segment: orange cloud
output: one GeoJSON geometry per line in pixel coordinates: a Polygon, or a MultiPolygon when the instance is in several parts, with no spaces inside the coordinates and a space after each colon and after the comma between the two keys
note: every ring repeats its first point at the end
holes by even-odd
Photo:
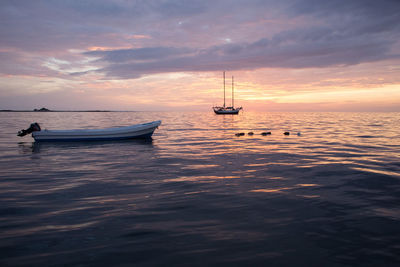
{"type": "Polygon", "coordinates": [[[152,37],[148,35],[132,35],[127,38],[134,39],[151,39],[152,37]]]}

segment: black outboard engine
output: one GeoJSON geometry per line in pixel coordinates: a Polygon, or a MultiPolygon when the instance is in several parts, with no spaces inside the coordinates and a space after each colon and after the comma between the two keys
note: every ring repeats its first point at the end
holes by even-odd
{"type": "Polygon", "coordinates": [[[17,135],[21,137],[22,137],[35,131],[41,131],[40,125],[39,124],[35,122],[30,125],[30,127],[25,130],[24,129],[20,131],[19,131],[17,135]]]}

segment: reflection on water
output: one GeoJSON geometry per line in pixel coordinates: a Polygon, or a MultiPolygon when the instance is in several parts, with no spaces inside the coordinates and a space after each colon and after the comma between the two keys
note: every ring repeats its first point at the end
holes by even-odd
{"type": "Polygon", "coordinates": [[[91,149],[97,147],[103,147],[105,148],[113,146],[113,147],[118,146],[130,145],[134,144],[152,146],[152,138],[146,139],[140,140],[142,139],[123,140],[103,141],[83,141],[77,142],[73,141],[73,142],[39,142],[33,141],[35,142],[19,142],[18,146],[20,150],[20,153],[39,153],[44,150],[50,150],[55,149],[59,151],[61,150],[78,149],[91,149]]]}
{"type": "Polygon", "coordinates": [[[3,126],[0,130],[0,243],[1,252],[0,264],[37,266],[48,265],[232,265],[395,266],[399,264],[400,177],[400,113],[243,113],[237,116],[217,116],[211,113],[163,113],[147,112],[71,113],[0,113],[3,126]],[[43,128],[54,129],[71,128],[101,128],[134,124],[160,119],[164,122],[154,134],[152,142],[137,140],[102,142],[35,143],[29,136],[22,139],[16,136],[16,131],[37,120],[43,128]],[[234,133],[251,131],[255,134],[237,137],[234,133]],[[271,136],[261,136],[264,131],[271,131],[271,136]],[[282,135],[286,131],[300,134],[282,135]]]}

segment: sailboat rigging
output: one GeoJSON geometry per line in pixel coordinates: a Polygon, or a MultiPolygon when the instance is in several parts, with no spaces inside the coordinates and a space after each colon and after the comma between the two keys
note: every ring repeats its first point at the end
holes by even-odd
{"type": "Polygon", "coordinates": [[[217,114],[238,114],[242,107],[235,108],[234,105],[234,79],[232,75],[232,102],[230,107],[226,107],[225,88],[225,70],[223,73],[223,78],[224,96],[224,103],[222,107],[220,106],[214,106],[213,109],[216,115],[217,114]]]}

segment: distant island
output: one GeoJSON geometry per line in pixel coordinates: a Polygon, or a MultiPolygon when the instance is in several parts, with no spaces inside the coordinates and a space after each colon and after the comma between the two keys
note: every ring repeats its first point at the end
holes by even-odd
{"type": "Polygon", "coordinates": [[[35,109],[32,111],[39,112],[47,112],[52,111],[44,107],[40,108],[42,109],[35,109]]]}
{"type": "MultiPolygon", "coordinates": [[[[42,109],[26,110],[12,110],[6,109],[0,110],[0,112],[112,112],[114,111],[102,110],[50,110],[46,108],[40,108],[42,109]]],[[[123,111],[126,112],[135,112],[133,111],[123,111]]],[[[114,112],[116,112],[115,110],[114,112]]]]}

